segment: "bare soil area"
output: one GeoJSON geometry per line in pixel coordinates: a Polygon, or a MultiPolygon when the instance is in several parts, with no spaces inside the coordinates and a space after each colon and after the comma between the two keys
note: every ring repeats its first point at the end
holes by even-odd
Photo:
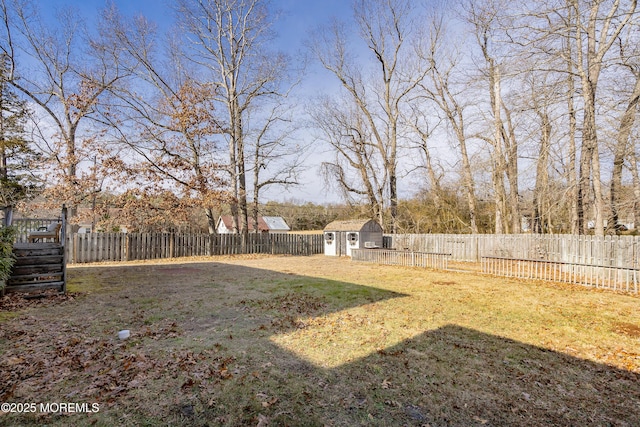
{"type": "Polygon", "coordinates": [[[155,262],[70,266],[69,295],[26,300],[11,294],[0,301],[0,400],[9,411],[0,412],[0,425],[68,425],[283,426],[351,426],[358,425],[405,426],[602,425],[634,426],[640,418],[640,297],[600,292],[580,287],[498,279],[471,273],[456,273],[363,264],[324,256],[298,257],[239,256],[183,259],[155,262]],[[38,407],[28,413],[18,413],[18,404],[73,403],[75,411],[38,407]],[[119,340],[118,330],[130,330],[130,338],[119,340]]]}

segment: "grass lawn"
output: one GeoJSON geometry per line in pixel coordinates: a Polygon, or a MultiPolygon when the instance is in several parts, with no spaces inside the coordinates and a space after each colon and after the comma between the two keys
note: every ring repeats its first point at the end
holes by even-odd
{"type": "Polygon", "coordinates": [[[0,413],[0,425],[99,426],[129,425],[224,426],[404,426],[601,425],[634,426],[640,422],[640,298],[572,286],[508,280],[467,273],[452,273],[355,263],[325,256],[302,257],[240,256],[174,260],[163,262],[70,266],[69,297],[34,300],[26,304],[7,298],[0,302],[0,403],[70,403],[77,403],[80,413],[42,412],[38,405],[34,414],[0,413]],[[131,330],[131,338],[119,341],[116,333],[123,329],[131,330]]]}

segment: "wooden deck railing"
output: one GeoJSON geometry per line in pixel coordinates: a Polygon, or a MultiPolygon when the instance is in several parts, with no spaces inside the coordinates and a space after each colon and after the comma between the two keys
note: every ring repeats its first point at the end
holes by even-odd
{"type": "MultiPolygon", "coordinates": [[[[41,227],[46,227],[53,223],[63,222],[61,217],[59,218],[37,218],[39,219],[27,218],[13,219],[11,225],[16,228],[17,232],[16,239],[16,243],[24,243],[28,242],[28,236],[31,232],[36,231],[41,227]]],[[[63,235],[62,228],[60,234],[62,237],[63,235]]]]}

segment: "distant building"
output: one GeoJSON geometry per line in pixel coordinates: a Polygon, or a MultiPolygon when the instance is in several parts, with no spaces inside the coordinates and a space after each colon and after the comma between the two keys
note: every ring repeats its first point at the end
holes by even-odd
{"type": "Polygon", "coordinates": [[[383,247],[383,230],[379,223],[374,220],[362,219],[356,220],[340,220],[329,223],[324,229],[324,254],[330,256],[351,256],[351,249],[374,249],[383,247]]]}
{"type": "Polygon", "coordinates": [[[282,217],[274,216],[264,216],[262,218],[267,225],[270,233],[286,233],[290,231],[290,227],[288,225],[282,217]]]}
{"type": "MultiPolygon", "coordinates": [[[[290,228],[282,217],[277,217],[269,216],[267,217],[258,217],[257,231],[261,233],[286,233],[290,231],[290,228]]],[[[234,232],[233,225],[233,217],[229,215],[223,215],[218,220],[216,228],[219,234],[229,234],[234,232]]],[[[248,228],[250,233],[255,233],[255,230],[253,218],[248,218],[248,228]]]]}

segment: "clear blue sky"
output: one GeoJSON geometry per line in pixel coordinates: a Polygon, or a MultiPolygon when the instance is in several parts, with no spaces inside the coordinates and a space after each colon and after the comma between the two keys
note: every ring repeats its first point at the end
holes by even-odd
{"type": "MultiPolygon", "coordinates": [[[[271,0],[272,7],[281,12],[281,17],[275,28],[278,34],[278,41],[284,50],[289,50],[292,45],[300,45],[306,36],[309,29],[328,21],[332,16],[343,17],[351,13],[351,0],[271,0]]],[[[125,15],[142,14],[161,26],[170,25],[172,18],[171,0],[112,0],[125,15]]],[[[52,12],[56,8],[70,6],[78,9],[83,16],[90,22],[95,15],[107,4],[107,0],[40,0],[43,12],[47,13],[52,12]]]]}

